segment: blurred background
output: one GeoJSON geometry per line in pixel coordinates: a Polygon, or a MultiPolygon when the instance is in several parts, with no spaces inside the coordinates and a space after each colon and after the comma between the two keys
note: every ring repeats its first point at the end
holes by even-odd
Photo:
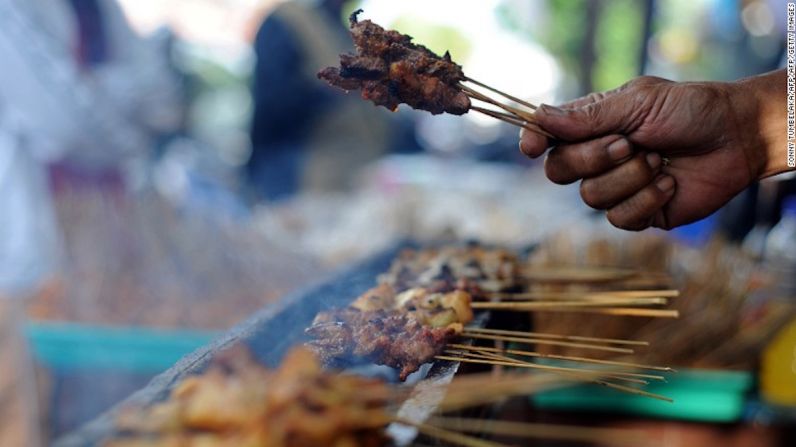
{"type": "MultiPolygon", "coordinates": [[[[536,103],[558,103],[590,92],[615,88],[637,75],[655,75],[675,80],[732,80],[780,68],[785,50],[785,0],[434,0],[317,0],[0,0],[0,235],[0,414],[19,420],[14,431],[0,429],[0,445],[41,445],[101,413],[188,353],[267,304],[400,240],[439,241],[477,240],[523,249],[551,240],[565,228],[587,239],[622,237],[579,201],[577,185],[564,187],[546,182],[539,163],[525,160],[517,149],[517,128],[480,116],[431,115],[401,108],[395,114],[328,87],[313,75],[347,49],[347,15],[363,7],[363,17],[411,35],[437,53],[448,50],[469,76],[536,103]]],[[[794,267],[769,260],[791,235],[783,230],[769,238],[795,189],[792,180],[780,178],[751,188],[714,216],[666,235],[666,243],[698,249],[712,240],[741,247],[753,266],[776,265],[793,279],[794,267]]],[[[699,445],[773,445],[785,439],[766,432],[764,425],[780,417],[757,400],[730,424],[718,426],[723,435],[699,445]]],[[[749,351],[757,360],[775,334],[773,329],[749,351]]],[[[738,322],[747,314],[758,305],[737,307],[738,322]]],[[[696,445],[686,437],[666,445],[696,445]]],[[[743,299],[758,300],[743,284],[743,299]]],[[[760,362],[752,361],[741,369],[755,371],[760,362]]],[[[792,393],[779,406],[796,405],[792,393]]],[[[793,331],[784,346],[796,346],[793,331]]],[[[698,435],[711,436],[712,425],[698,435]]]]}

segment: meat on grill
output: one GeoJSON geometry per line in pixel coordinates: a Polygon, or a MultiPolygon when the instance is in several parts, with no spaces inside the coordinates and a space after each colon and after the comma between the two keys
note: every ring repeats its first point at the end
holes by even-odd
{"type": "Polygon", "coordinates": [[[466,113],[470,108],[470,100],[457,85],[466,79],[461,67],[453,62],[448,51],[441,57],[423,46],[411,42],[411,37],[392,30],[387,30],[369,20],[357,21],[358,10],[350,16],[350,31],[357,54],[344,54],[340,56],[340,67],[326,67],[317,74],[319,78],[346,91],[360,89],[362,98],[394,111],[401,103],[436,114],[445,112],[458,115],[466,113]]]}
{"type": "Polygon", "coordinates": [[[388,271],[380,276],[379,282],[400,292],[408,289],[420,287],[430,291],[443,293],[458,290],[466,291],[475,298],[484,298],[487,292],[506,291],[516,287],[521,283],[520,264],[517,256],[507,250],[497,249],[489,249],[476,245],[462,247],[446,247],[437,249],[405,250],[396,258],[388,271]]]}
{"type": "Polygon", "coordinates": [[[314,339],[307,344],[329,365],[342,360],[360,358],[399,369],[399,378],[403,380],[443,351],[446,344],[457,336],[457,330],[452,327],[437,328],[423,325],[415,319],[397,310],[385,310],[361,311],[355,308],[351,307],[318,313],[312,326],[305,331],[314,339]]]}

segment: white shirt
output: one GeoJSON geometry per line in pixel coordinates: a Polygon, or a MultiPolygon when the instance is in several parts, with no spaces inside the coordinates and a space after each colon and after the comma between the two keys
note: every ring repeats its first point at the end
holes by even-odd
{"type": "Polygon", "coordinates": [[[98,0],[109,50],[109,61],[83,72],[76,62],[73,51],[77,33],[77,23],[72,10],[65,0],[0,0],[0,295],[19,294],[54,267],[57,255],[55,229],[44,173],[44,164],[67,156],[76,163],[96,165],[114,165],[150,149],[152,135],[177,126],[179,119],[178,87],[169,70],[164,56],[150,42],[140,38],[131,30],[119,6],[112,0],[98,0]]]}

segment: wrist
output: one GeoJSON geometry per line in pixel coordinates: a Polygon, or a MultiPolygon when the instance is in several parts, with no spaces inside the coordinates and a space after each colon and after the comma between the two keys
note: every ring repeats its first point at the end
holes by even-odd
{"type": "MultiPolygon", "coordinates": [[[[764,159],[759,175],[760,179],[791,170],[787,162],[787,117],[786,94],[786,78],[784,69],[740,80],[734,83],[732,88],[737,96],[742,96],[750,99],[751,112],[748,123],[751,123],[751,131],[756,133],[758,143],[757,148],[753,148],[756,156],[764,159]]],[[[733,105],[745,104],[745,101],[733,101],[733,105]]]]}

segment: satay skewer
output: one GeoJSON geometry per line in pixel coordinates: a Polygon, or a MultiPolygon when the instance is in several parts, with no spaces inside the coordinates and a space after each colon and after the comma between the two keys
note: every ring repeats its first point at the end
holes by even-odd
{"type": "Polygon", "coordinates": [[[666,298],[658,297],[646,297],[642,298],[626,298],[562,301],[563,300],[541,301],[520,301],[498,302],[475,302],[470,305],[474,309],[516,310],[532,310],[550,308],[582,308],[601,307],[630,306],[665,305],[669,303],[666,298]]]}
{"type": "Polygon", "coordinates": [[[505,104],[490,97],[480,92],[460,83],[458,86],[466,95],[472,99],[476,99],[493,105],[502,109],[523,120],[532,123],[536,121],[533,112],[527,112],[512,106],[505,104]]]}
{"type": "Polygon", "coordinates": [[[676,372],[676,370],[670,367],[634,363],[615,360],[608,360],[589,358],[585,357],[551,354],[546,354],[534,351],[530,351],[511,349],[505,349],[482,346],[475,346],[460,344],[449,344],[448,347],[462,350],[485,351],[503,353],[527,357],[544,358],[574,362],[592,363],[610,366],[616,366],[637,369],[642,369],[659,371],[664,372],[676,372]]]}
{"type": "MultiPolygon", "coordinates": [[[[661,309],[629,308],[574,308],[570,309],[560,308],[553,311],[562,312],[576,312],[624,316],[652,317],[657,318],[679,318],[679,310],[661,309]]],[[[540,309],[542,312],[548,309],[540,309]]]]}
{"type": "Polygon", "coordinates": [[[481,107],[473,105],[471,105],[470,109],[509,123],[517,126],[522,127],[551,139],[555,138],[554,136],[540,127],[536,122],[533,112],[527,112],[496,100],[482,93],[472,89],[460,83],[459,86],[462,90],[470,99],[482,101],[505,110],[509,114],[505,114],[481,107]]]}
{"type": "Polygon", "coordinates": [[[532,131],[553,138],[550,134],[541,129],[538,125],[526,122],[512,115],[477,106],[471,106],[471,110],[478,112],[497,119],[512,125],[532,131]]]}
{"type": "MultiPolygon", "coordinates": [[[[587,267],[574,267],[536,267],[523,269],[522,275],[523,279],[539,283],[551,282],[554,283],[590,283],[611,282],[629,280],[636,277],[657,275],[657,273],[645,272],[638,270],[630,269],[587,267]]],[[[668,275],[661,275],[663,279],[668,279],[668,275]]]]}
{"type": "Polygon", "coordinates": [[[490,86],[469,77],[465,77],[465,81],[470,82],[500,95],[505,98],[527,107],[533,110],[537,110],[538,106],[534,104],[521,99],[490,86]]]}
{"type": "Polygon", "coordinates": [[[469,418],[434,416],[425,423],[434,426],[464,432],[474,432],[487,434],[508,436],[518,438],[527,438],[582,442],[592,442],[626,446],[649,445],[649,437],[643,431],[628,429],[598,428],[579,426],[522,422],[469,418]]]}
{"type": "Polygon", "coordinates": [[[426,423],[417,423],[409,420],[397,418],[394,422],[416,428],[420,432],[432,438],[435,438],[446,442],[464,447],[510,447],[506,445],[477,438],[455,431],[430,425],[426,423]]]}
{"type": "Polygon", "coordinates": [[[649,382],[636,380],[637,379],[649,378],[654,377],[654,380],[666,381],[664,377],[659,376],[629,373],[619,373],[612,371],[604,371],[565,367],[560,367],[527,362],[510,358],[501,359],[496,356],[483,355],[482,358],[471,353],[466,355],[462,355],[453,353],[447,353],[434,357],[441,360],[508,366],[543,370],[556,373],[561,372],[588,376],[609,378],[617,380],[623,380],[628,377],[630,383],[646,384],[649,382]]]}
{"type": "Polygon", "coordinates": [[[444,355],[478,359],[490,361],[496,361],[498,365],[511,366],[506,363],[513,363],[515,366],[529,368],[542,369],[553,372],[568,372],[587,375],[585,376],[598,376],[608,379],[624,381],[637,384],[646,385],[650,383],[645,379],[665,381],[664,377],[659,375],[608,370],[604,371],[575,367],[566,367],[550,365],[545,365],[517,359],[493,352],[481,351],[461,351],[454,349],[450,349],[445,351],[444,355]]]}
{"type": "Polygon", "coordinates": [[[634,354],[634,349],[612,346],[607,346],[596,344],[570,342],[557,340],[541,339],[536,339],[524,337],[515,337],[500,335],[487,334],[475,332],[469,332],[465,330],[460,336],[473,339],[479,339],[520,343],[527,344],[560,346],[610,352],[622,354],[634,354]]]}
{"type": "Polygon", "coordinates": [[[477,333],[483,333],[497,335],[501,335],[530,338],[533,339],[544,338],[570,341],[625,345],[640,346],[649,346],[649,342],[644,341],[594,337],[571,335],[564,335],[547,333],[507,330],[499,329],[467,327],[464,332],[477,333]]]}
{"type": "MultiPolygon", "coordinates": [[[[604,386],[612,388],[632,394],[640,395],[669,402],[674,402],[671,398],[641,390],[640,389],[614,383],[599,379],[587,380],[588,381],[604,386]]],[[[501,364],[497,361],[490,363],[489,361],[476,359],[470,359],[462,357],[436,356],[442,360],[455,361],[467,363],[493,364],[501,364]]],[[[558,373],[572,377],[578,381],[583,381],[583,374],[578,378],[579,373],[575,372],[559,371],[558,373]]],[[[517,363],[505,362],[505,366],[517,366],[517,363]]]]}
{"type": "Polygon", "coordinates": [[[613,298],[617,297],[626,298],[640,298],[649,297],[670,298],[679,297],[680,291],[673,289],[646,289],[644,290],[624,290],[602,291],[541,291],[519,292],[485,292],[484,295],[494,298],[516,300],[525,299],[529,300],[562,299],[602,299],[608,297],[613,298]]]}

